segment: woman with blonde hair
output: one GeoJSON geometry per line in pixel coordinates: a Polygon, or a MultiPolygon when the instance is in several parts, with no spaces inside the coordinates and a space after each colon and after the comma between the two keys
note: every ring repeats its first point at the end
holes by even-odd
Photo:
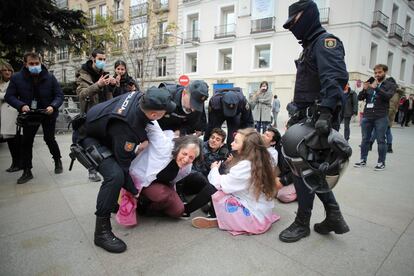
{"type": "Polygon", "coordinates": [[[11,77],[14,72],[13,68],[9,63],[5,62],[0,62],[0,107],[1,113],[0,132],[2,139],[6,140],[12,157],[12,163],[10,167],[5,171],[10,172],[15,172],[20,170],[19,157],[19,138],[16,131],[16,119],[18,114],[17,110],[4,101],[4,97],[11,77]]]}
{"type": "MultiPolygon", "coordinates": [[[[220,162],[214,162],[211,166],[211,170],[208,176],[209,182],[213,185],[208,185],[196,197],[204,196],[210,193],[214,209],[214,214],[210,217],[197,217],[192,220],[192,225],[197,228],[204,228],[219,227],[220,229],[229,231],[232,235],[247,234],[260,234],[266,232],[280,217],[273,213],[274,202],[273,199],[276,192],[274,171],[272,165],[269,153],[260,134],[253,128],[239,129],[231,145],[233,151],[235,155],[229,163],[229,170],[228,174],[220,174],[219,170],[220,162]]],[[[189,204],[185,206],[187,212],[191,212],[189,204]]],[[[192,200],[195,202],[196,198],[192,200]]]]}

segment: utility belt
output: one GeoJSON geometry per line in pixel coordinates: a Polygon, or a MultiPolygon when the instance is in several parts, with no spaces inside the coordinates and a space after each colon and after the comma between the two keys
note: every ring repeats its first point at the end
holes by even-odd
{"type": "Polygon", "coordinates": [[[314,104],[305,108],[295,110],[293,114],[290,118],[287,123],[287,128],[288,128],[295,124],[307,121],[307,122],[312,124],[313,126],[319,116],[319,104],[314,104]]]}
{"type": "Polygon", "coordinates": [[[113,154],[107,147],[97,144],[92,144],[85,148],[80,145],[81,144],[76,143],[71,145],[69,155],[71,159],[70,168],[69,166],[69,171],[72,170],[73,165],[75,160],[78,160],[87,170],[93,169],[97,170],[99,166],[103,160],[113,155],[113,154]]]}

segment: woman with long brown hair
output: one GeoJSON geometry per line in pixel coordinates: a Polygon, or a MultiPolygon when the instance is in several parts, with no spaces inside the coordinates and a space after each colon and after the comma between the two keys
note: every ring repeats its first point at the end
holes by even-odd
{"type": "MultiPolygon", "coordinates": [[[[265,232],[271,227],[272,223],[278,220],[280,217],[273,213],[275,189],[275,178],[270,156],[260,134],[252,128],[238,130],[234,140],[231,145],[234,152],[236,152],[235,156],[229,163],[229,173],[222,176],[219,172],[220,163],[216,162],[211,165],[211,170],[208,177],[211,184],[203,190],[200,194],[209,189],[214,208],[214,213],[212,218],[197,217],[192,220],[193,227],[202,228],[219,227],[220,229],[227,230],[234,235],[241,234],[260,234],[265,232]],[[214,194],[211,192],[215,190],[214,194]]],[[[185,206],[187,212],[192,211],[189,206],[185,206]]]]}

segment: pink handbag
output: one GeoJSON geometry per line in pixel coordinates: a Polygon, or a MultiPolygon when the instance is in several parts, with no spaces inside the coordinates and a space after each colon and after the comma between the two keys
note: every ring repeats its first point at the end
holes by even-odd
{"type": "Polygon", "coordinates": [[[124,189],[122,187],[120,195],[120,204],[119,209],[116,215],[116,219],[118,223],[124,226],[133,226],[137,225],[137,218],[136,214],[137,202],[136,198],[130,193],[124,189]]]}
{"type": "Polygon", "coordinates": [[[297,197],[295,188],[293,184],[291,184],[286,186],[285,186],[280,189],[277,194],[277,199],[284,203],[288,203],[296,200],[297,197]]]}

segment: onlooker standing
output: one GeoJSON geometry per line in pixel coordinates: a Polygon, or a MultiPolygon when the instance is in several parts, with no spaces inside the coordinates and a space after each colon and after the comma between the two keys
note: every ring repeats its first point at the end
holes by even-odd
{"type": "MultiPolygon", "coordinates": [[[[5,97],[6,101],[20,112],[28,112],[32,109],[45,109],[48,116],[42,121],[43,137],[55,162],[55,168],[54,172],[58,174],[63,172],[60,150],[55,138],[55,133],[56,119],[58,115],[58,108],[62,105],[64,96],[62,91],[55,77],[47,71],[46,67],[41,64],[41,56],[37,53],[32,52],[24,54],[23,58],[24,64],[22,70],[12,76],[5,97]]],[[[32,166],[32,154],[34,138],[39,126],[27,126],[23,127],[22,145],[20,155],[22,167],[24,171],[22,176],[18,179],[17,184],[23,184],[33,178],[31,170],[32,166]]]]}
{"type": "Polygon", "coordinates": [[[264,132],[267,128],[271,121],[272,97],[272,93],[269,89],[267,80],[260,83],[259,89],[252,97],[250,101],[251,106],[256,130],[260,133],[264,132]]]}
{"type": "Polygon", "coordinates": [[[344,137],[348,142],[350,135],[350,123],[352,116],[357,115],[358,113],[358,103],[357,94],[352,90],[350,89],[349,84],[349,83],[345,86],[344,91],[344,106],[342,110],[342,117],[344,124],[344,137]]]}
{"type": "Polygon", "coordinates": [[[133,80],[133,78],[129,76],[127,69],[127,66],[125,62],[121,60],[117,60],[114,65],[115,73],[114,78],[116,82],[115,83],[113,90],[113,97],[114,97],[133,91],[139,91],[138,87],[139,87],[137,83],[133,80]],[[134,86],[134,88],[130,87],[134,86]]]}
{"type": "Polygon", "coordinates": [[[401,125],[402,127],[404,123],[404,126],[408,127],[409,125],[409,121],[410,121],[413,114],[414,108],[414,94],[410,94],[407,100],[405,101],[403,106],[404,110],[404,118],[401,122],[401,125]]]}
{"type": "Polygon", "coordinates": [[[378,148],[378,161],[375,170],[380,171],[385,169],[385,162],[387,149],[385,139],[386,133],[388,126],[388,115],[389,101],[393,95],[396,89],[396,84],[394,79],[392,78],[385,79],[388,66],[382,64],[378,64],[374,68],[375,77],[370,84],[367,80],[364,84],[363,90],[358,94],[358,99],[366,101],[363,118],[361,124],[362,133],[361,154],[361,158],[359,162],[354,164],[354,167],[365,167],[368,155],[370,140],[373,129],[375,129],[377,138],[378,148]]]}
{"type": "MultiPolygon", "coordinates": [[[[104,71],[106,59],[105,52],[99,49],[95,49],[91,55],[91,59],[81,66],[81,69],[77,72],[76,77],[77,88],[76,91],[79,97],[80,107],[81,113],[86,113],[94,105],[112,98],[112,90],[110,85],[116,85],[116,81],[109,73],[104,71]]],[[[89,172],[89,180],[95,182],[99,182],[101,179],[95,170],[91,169],[89,172]]],[[[77,136],[75,132],[73,136],[77,136]]]]}
{"type": "Polygon", "coordinates": [[[277,120],[278,114],[280,110],[280,102],[277,96],[278,95],[274,95],[274,97],[272,105],[273,124],[273,127],[277,128],[277,120]]]}
{"type": "Polygon", "coordinates": [[[11,65],[3,61],[0,66],[0,94],[1,124],[1,129],[0,133],[3,139],[6,140],[11,154],[12,159],[12,163],[10,167],[5,171],[10,172],[14,172],[20,170],[19,143],[19,136],[16,132],[16,118],[18,113],[17,110],[5,102],[4,98],[6,93],[6,90],[9,84],[9,81],[14,71],[11,65]]]}

